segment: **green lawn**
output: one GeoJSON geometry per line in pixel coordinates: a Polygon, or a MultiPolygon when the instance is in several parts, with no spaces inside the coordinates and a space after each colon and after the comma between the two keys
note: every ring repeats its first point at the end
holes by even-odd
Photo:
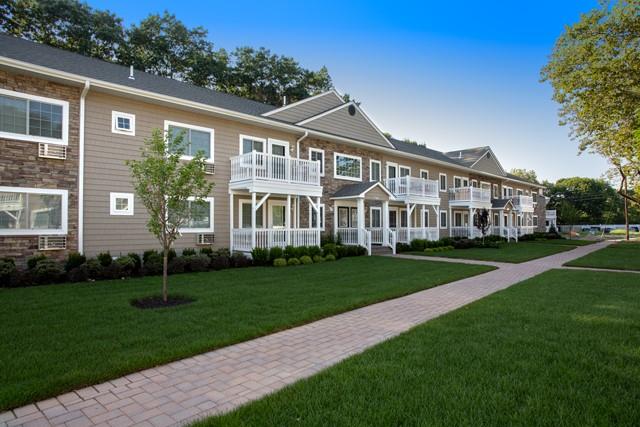
{"type": "Polygon", "coordinates": [[[209,419],[203,424],[211,426],[252,426],[265,425],[288,426],[397,426],[401,425],[504,426],[516,425],[559,426],[638,426],[640,418],[640,288],[636,274],[553,270],[417,327],[401,336],[381,344],[317,375],[221,417],[209,419]]]}
{"type": "Polygon", "coordinates": [[[259,336],[383,300],[396,297],[491,270],[483,266],[456,265],[377,257],[357,257],[316,265],[281,268],[265,267],[171,276],[170,291],[198,299],[195,303],[185,306],[156,310],[140,310],[130,306],[130,300],[159,292],[161,278],[157,277],[119,281],[58,285],[18,289],[0,289],[0,343],[0,409],[7,409],[86,385],[93,384],[145,368],[259,336]]]}
{"type": "Polygon", "coordinates": [[[627,270],[640,270],[640,242],[619,242],[567,263],[568,266],[601,268],[627,270]]]}
{"type": "Polygon", "coordinates": [[[502,243],[499,248],[483,248],[457,249],[439,252],[425,253],[427,252],[409,252],[409,254],[452,258],[461,259],[468,259],[514,263],[519,263],[551,255],[572,249],[576,246],[567,245],[551,244],[532,242],[519,242],[517,243],[502,243]]]}
{"type": "Polygon", "coordinates": [[[521,242],[524,243],[537,243],[550,245],[573,246],[584,246],[593,244],[598,242],[601,240],[593,240],[571,239],[557,239],[553,240],[545,239],[540,239],[527,242],[521,242]]]}

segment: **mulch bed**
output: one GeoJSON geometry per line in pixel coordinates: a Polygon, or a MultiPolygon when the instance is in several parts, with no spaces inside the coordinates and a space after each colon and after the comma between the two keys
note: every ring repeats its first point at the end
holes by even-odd
{"type": "Polygon", "coordinates": [[[142,309],[151,309],[171,307],[187,304],[189,304],[195,301],[195,299],[189,297],[174,295],[172,296],[168,296],[167,302],[163,301],[162,296],[155,296],[147,297],[136,299],[131,301],[131,305],[137,308],[142,309]]]}

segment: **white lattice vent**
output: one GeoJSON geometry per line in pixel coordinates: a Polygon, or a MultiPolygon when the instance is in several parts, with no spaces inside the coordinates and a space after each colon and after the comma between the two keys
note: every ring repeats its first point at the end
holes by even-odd
{"type": "Polygon", "coordinates": [[[205,170],[205,174],[214,174],[215,172],[215,164],[205,163],[204,170],[205,170]]]}
{"type": "Polygon", "coordinates": [[[214,243],[214,234],[212,233],[201,233],[196,235],[196,244],[199,245],[210,245],[214,243]]]}
{"type": "Polygon", "coordinates": [[[39,236],[38,247],[39,250],[61,250],[66,249],[66,244],[67,240],[66,236],[39,236]]]}
{"type": "Polygon", "coordinates": [[[43,158],[60,159],[66,159],[67,155],[67,147],[63,145],[54,144],[40,143],[39,146],[39,157],[43,158]]]}

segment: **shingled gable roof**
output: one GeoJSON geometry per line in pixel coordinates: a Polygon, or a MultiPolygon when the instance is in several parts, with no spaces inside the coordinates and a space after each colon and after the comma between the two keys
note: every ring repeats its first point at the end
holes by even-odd
{"type": "Polygon", "coordinates": [[[264,113],[263,116],[289,123],[295,123],[334,108],[345,103],[341,95],[334,89],[309,97],[276,109],[264,113]]]}
{"type": "Polygon", "coordinates": [[[370,191],[375,188],[379,188],[387,194],[388,194],[390,198],[394,198],[393,194],[379,181],[374,182],[370,181],[366,181],[364,182],[355,184],[347,185],[339,189],[332,197],[334,199],[348,198],[359,197],[364,197],[364,195],[370,191]]]}
{"type": "Polygon", "coordinates": [[[510,205],[512,209],[513,208],[513,204],[512,199],[492,199],[492,209],[503,209],[510,205]]]}
{"type": "Polygon", "coordinates": [[[504,177],[507,175],[506,172],[489,146],[483,146],[481,147],[477,147],[466,149],[450,151],[445,153],[449,157],[454,159],[462,165],[471,168],[481,169],[475,167],[489,153],[492,161],[504,177]]]}

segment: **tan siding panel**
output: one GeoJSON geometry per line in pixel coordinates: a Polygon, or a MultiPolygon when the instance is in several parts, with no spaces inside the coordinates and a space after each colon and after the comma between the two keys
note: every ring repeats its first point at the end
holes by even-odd
{"type": "Polygon", "coordinates": [[[372,143],[380,146],[389,147],[390,145],[367,120],[357,109],[355,115],[351,116],[348,111],[348,107],[345,107],[303,125],[312,129],[330,133],[372,143]]]}

